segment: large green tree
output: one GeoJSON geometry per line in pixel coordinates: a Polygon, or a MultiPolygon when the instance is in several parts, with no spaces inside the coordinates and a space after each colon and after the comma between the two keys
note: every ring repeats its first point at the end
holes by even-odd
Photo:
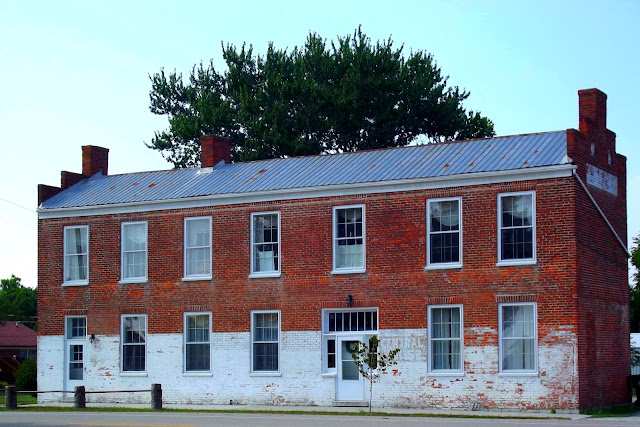
{"type": "Polygon", "coordinates": [[[443,74],[431,55],[421,50],[405,53],[403,47],[395,48],[391,39],[374,43],[358,28],[352,36],[338,37],[337,41],[329,43],[318,34],[310,33],[304,45],[290,50],[277,48],[270,42],[265,56],[254,54],[252,46],[223,45],[223,55],[227,68],[224,72],[216,70],[212,60],[207,67],[201,63],[192,69],[187,83],[175,70],[167,75],[164,70],[151,76],[150,108],[153,113],[168,116],[169,129],[155,133],[148,147],[159,151],[176,167],[195,166],[200,161],[199,137],[205,134],[216,134],[230,138],[233,143],[232,160],[237,161],[360,150],[405,145],[413,141],[434,142],[490,136],[494,135],[493,123],[478,112],[468,111],[462,105],[470,92],[446,85],[448,77],[443,74]]]}
{"type": "Polygon", "coordinates": [[[0,279],[0,322],[11,321],[24,321],[24,324],[35,329],[35,321],[37,313],[37,290],[26,287],[21,284],[21,279],[12,274],[11,279],[0,279]]]}

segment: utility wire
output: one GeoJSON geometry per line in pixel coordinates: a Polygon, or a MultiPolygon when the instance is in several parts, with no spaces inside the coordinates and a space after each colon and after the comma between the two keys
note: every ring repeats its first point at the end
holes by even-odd
{"type": "Polygon", "coordinates": [[[4,201],[5,202],[21,208],[31,212],[33,213],[37,213],[37,212],[33,210],[18,204],[10,201],[1,197],[0,196],[0,200],[4,201]]]}

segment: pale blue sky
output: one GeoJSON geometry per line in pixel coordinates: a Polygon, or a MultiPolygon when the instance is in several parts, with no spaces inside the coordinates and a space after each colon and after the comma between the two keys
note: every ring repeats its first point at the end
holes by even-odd
{"type": "Polygon", "coordinates": [[[123,1],[95,2],[0,0],[0,243],[0,279],[16,273],[26,285],[36,285],[37,215],[5,201],[36,210],[38,182],[58,186],[60,170],[81,172],[81,145],[96,144],[110,149],[110,174],[170,168],[158,153],[144,147],[155,131],[166,127],[166,118],[153,116],[148,110],[149,75],[163,67],[187,73],[194,64],[212,58],[222,68],[221,43],[252,43],[257,52],[265,52],[269,40],[279,47],[302,45],[310,30],[330,39],[353,32],[359,24],[373,40],[391,37],[399,45],[432,53],[451,83],[472,91],[465,107],[480,111],[494,121],[498,135],[558,130],[578,127],[578,89],[596,87],[608,94],[608,127],[617,133],[617,150],[628,157],[629,237],[640,234],[640,143],[637,136],[637,107],[640,96],[640,1],[419,1],[267,2],[123,1]]]}

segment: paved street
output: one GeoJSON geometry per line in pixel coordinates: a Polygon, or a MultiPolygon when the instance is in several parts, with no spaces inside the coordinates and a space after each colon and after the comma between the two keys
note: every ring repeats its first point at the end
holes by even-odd
{"type": "Polygon", "coordinates": [[[129,427],[188,427],[221,426],[273,426],[277,427],[347,425],[356,427],[377,426],[411,427],[430,425],[439,425],[448,427],[489,425],[508,426],[583,426],[626,427],[640,424],[640,417],[591,419],[585,418],[570,420],[538,419],[534,420],[520,419],[445,418],[417,417],[377,417],[310,415],[253,414],[231,413],[142,413],[84,412],[16,412],[3,412],[0,416],[0,425],[17,427],[38,426],[64,427],[83,426],[106,427],[110,426],[129,427]]]}

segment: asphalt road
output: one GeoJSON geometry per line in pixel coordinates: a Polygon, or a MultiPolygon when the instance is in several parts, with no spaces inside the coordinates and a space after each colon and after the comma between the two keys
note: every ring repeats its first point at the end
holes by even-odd
{"type": "Polygon", "coordinates": [[[355,427],[378,426],[411,427],[433,425],[445,427],[472,426],[562,426],[566,427],[581,426],[627,427],[640,425],[640,417],[563,420],[537,419],[533,420],[521,419],[442,418],[422,417],[371,417],[330,415],[313,415],[303,414],[299,415],[224,413],[148,413],[124,412],[120,413],[108,412],[29,412],[14,411],[0,413],[0,425],[5,426],[25,427],[30,426],[71,427],[91,426],[98,427],[182,427],[227,426],[263,426],[286,427],[309,426],[329,426],[333,425],[355,427]]]}

